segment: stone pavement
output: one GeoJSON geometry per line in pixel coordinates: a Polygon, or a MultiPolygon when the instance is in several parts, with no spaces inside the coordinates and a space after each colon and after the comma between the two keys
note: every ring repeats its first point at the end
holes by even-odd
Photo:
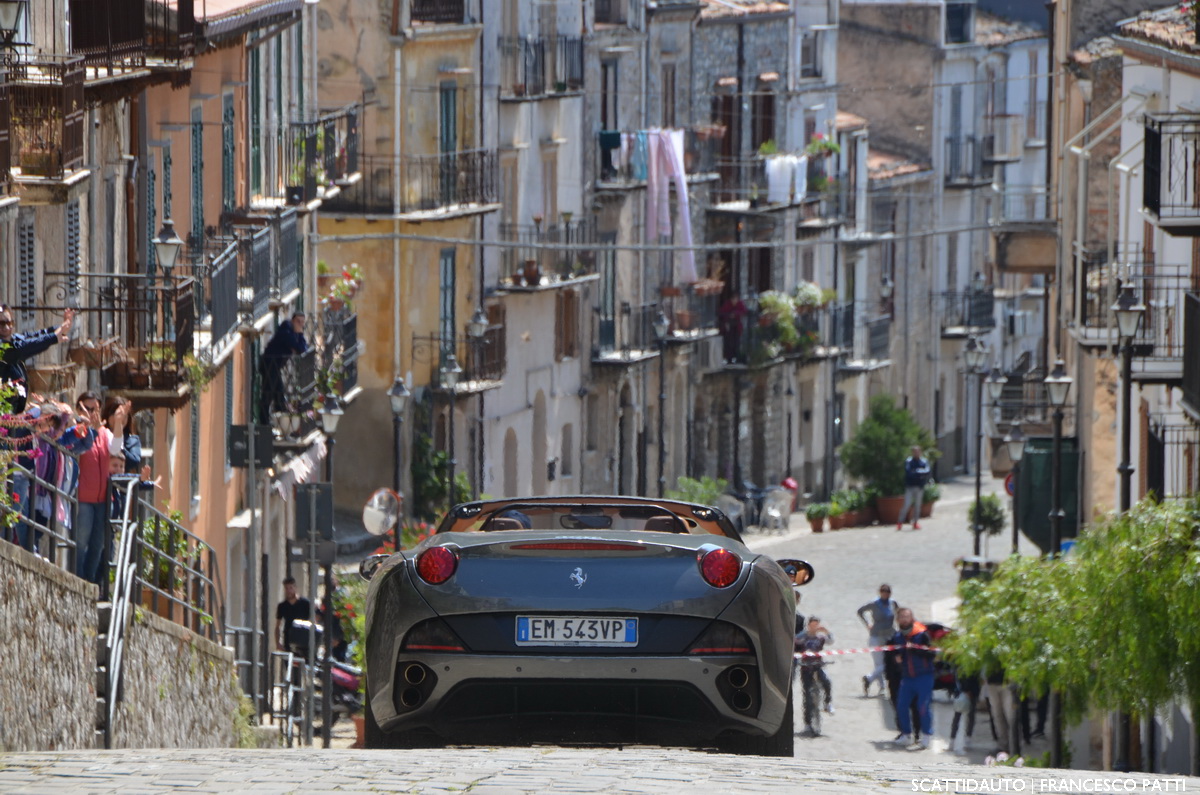
{"type": "Polygon", "coordinates": [[[1200,779],[1123,774],[978,767],[959,764],[935,764],[928,757],[912,754],[884,762],[839,763],[730,756],[669,749],[586,749],[537,747],[512,749],[465,748],[442,751],[281,751],[174,750],[0,754],[0,793],[234,793],[403,792],[426,793],[468,792],[472,795],[508,795],[549,792],[580,793],[777,792],[850,793],[945,792],[965,793],[1126,792],[1200,792],[1200,779]]]}

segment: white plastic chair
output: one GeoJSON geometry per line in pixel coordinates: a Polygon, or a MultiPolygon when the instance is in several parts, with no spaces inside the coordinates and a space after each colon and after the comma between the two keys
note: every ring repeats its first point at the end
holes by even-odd
{"type": "Polygon", "coordinates": [[[764,531],[771,530],[782,533],[788,529],[788,524],[795,495],[789,490],[780,487],[776,487],[769,490],[764,498],[760,519],[760,525],[764,531]]]}

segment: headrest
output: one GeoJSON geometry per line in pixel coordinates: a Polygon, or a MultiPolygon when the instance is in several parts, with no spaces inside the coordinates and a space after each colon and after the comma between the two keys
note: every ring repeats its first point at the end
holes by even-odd
{"type": "Polygon", "coordinates": [[[520,530],[525,529],[524,525],[517,519],[509,517],[493,517],[487,523],[485,529],[492,531],[520,530]]]}
{"type": "Polygon", "coordinates": [[[679,520],[672,516],[661,515],[663,516],[654,516],[647,519],[644,528],[645,531],[679,533],[683,529],[679,520]]]}

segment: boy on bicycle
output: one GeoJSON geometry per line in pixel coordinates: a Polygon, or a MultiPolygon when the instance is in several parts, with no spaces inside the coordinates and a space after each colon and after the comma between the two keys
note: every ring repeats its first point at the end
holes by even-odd
{"type": "MultiPolygon", "coordinates": [[[[831,703],[832,689],[831,681],[824,670],[825,663],[819,653],[824,649],[827,643],[832,644],[833,638],[828,629],[821,625],[820,620],[817,616],[810,616],[805,630],[794,637],[794,649],[801,656],[798,662],[801,672],[802,691],[807,695],[809,688],[813,686],[814,679],[822,685],[824,692],[824,708],[827,713],[833,714],[834,710],[831,703]]],[[[813,730],[813,721],[809,711],[808,700],[806,696],[805,701],[805,724],[811,733],[813,730]]]]}

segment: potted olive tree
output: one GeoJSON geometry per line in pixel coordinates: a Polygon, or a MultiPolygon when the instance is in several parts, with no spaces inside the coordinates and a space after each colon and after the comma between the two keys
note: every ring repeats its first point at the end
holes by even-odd
{"type": "Polygon", "coordinates": [[[931,434],[919,424],[908,410],[896,404],[892,395],[879,395],[872,400],[869,413],[850,440],[842,446],[840,453],[845,470],[850,477],[864,483],[867,489],[877,493],[876,505],[879,522],[887,524],[895,523],[903,503],[904,483],[904,462],[913,446],[919,446],[928,460],[936,460],[938,454],[931,434]]]}

